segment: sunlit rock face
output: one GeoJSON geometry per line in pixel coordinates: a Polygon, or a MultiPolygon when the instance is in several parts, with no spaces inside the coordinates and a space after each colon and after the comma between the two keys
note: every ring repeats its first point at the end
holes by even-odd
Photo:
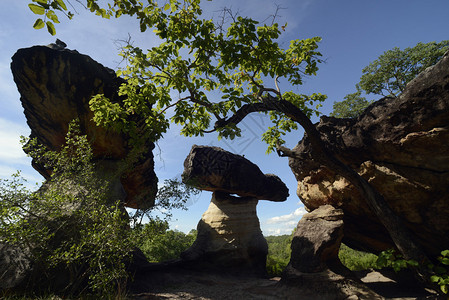
{"type": "Polygon", "coordinates": [[[200,146],[194,145],[184,163],[183,181],[200,189],[213,192],[211,203],[199,222],[197,239],[191,247],[181,255],[182,259],[198,267],[236,274],[262,276],[266,276],[266,259],[268,251],[267,243],[261,231],[256,209],[259,200],[284,201],[288,198],[288,190],[284,183],[276,176],[271,174],[263,174],[257,166],[242,156],[234,154],[217,147],[200,146]]]}
{"type": "MultiPolygon", "coordinates": [[[[28,124],[31,129],[31,138],[36,137],[40,143],[53,150],[59,149],[64,142],[69,122],[75,119],[79,119],[82,133],[87,135],[92,144],[95,160],[106,177],[117,172],[119,164],[130,154],[129,137],[98,126],[92,121],[93,114],[89,107],[89,101],[95,94],[103,94],[114,102],[123,100],[118,95],[118,90],[124,80],[116,76],[113,70],[105,67],[87,56],[72,50],[64,49],[60,47],[40,46],[35,46],[30,48],[19,49],[13,57],[11,65],[13,76],[21,96],[21,101],[28,124]]],[[[154,200],[157,189],[157,178],[154,172],[153,150],[154,144],[147,144],[144,154],[132,168],[114,175],[119,177],[126,194],[125,205],[134,208],[149,208],[154,204],[154,200]]],[[[49,178],[50,171],[33,162],[33,167],[41,173],[45,178],[49,178]]]]}
{"type": "Polygon", "coordinates": [[[209,207],[202,217],[197,227],[198,233],[197,239],[189,249],[183,253],[181,257],[187,261],[196,261],[207,269],[209,267],[235,274],[263,276],[266,274],[266,257],[268,253],[268,245],[261,231],[258,217],[256,211],[258,200],[253,198],[248,198],[243,201],[236,197],[230,196],[226,193],[214,192],[209,207]]]}
{"type": "MultiPolygon", "coordinates": [[[[442,249],[449,249],[449,52],[434,66],[427,69],[408,84],[405,91],[396,99],[384,98],[374,103],[360,116],[354,119],[342,119],[323,117],[316,126],[327,146],[336,156],[370,182],[384,197],[394,211],[402,217],[408,227],[417,237],[419,242],[428,254],[437,255],[442,249]]],[[[392,248],[393,244],[387,232],[352,185],[333,171],[319,165],[313,159],[309,142],[306,136],[294,149],[302,158],[290,159],[289,164],[298,181],[297,194],[308,210],[313,210],[322,205],[329,204],[344,210],[344,242],[351,246],[372,251],[378,251],[392,248]]]]}

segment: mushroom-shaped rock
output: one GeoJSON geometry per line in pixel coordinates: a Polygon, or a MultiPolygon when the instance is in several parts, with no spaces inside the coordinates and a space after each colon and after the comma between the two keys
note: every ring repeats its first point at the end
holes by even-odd
{"type": "Polygon", "coordinates": [[[286,185],[276,175],[270,174],[263,174],[258,166],[246,159],[242,156],[228,152],[218,147],[200,146],[194,145],[184,163],[183,182],[203,190],[212,191],[224,191],[230,194],[236,194],[243,197],[251,197],[259,200],[282,201],[286,200],[289,194],[286,185]]]}
{"type": "MultiPolygon", "coordinates": [[[[88,56],[62,47],[36,46],[24,49],[19,49],[12,58],[11,68],[16,84],[21,95],[21,101],[28,124],[31,129],[31,138],[36,137],[40,143],[52,150],[57,150],[63,145],[68,128],[68,123],[75,119],[79,120],[82,133],[87,135],[91,142],[96,163],[102,167],[100,172],[117,172],[117,163],[123,161],[130,152],[129,137],[125,135],[98,126],[92,121],[93,113],[89,107],[89,101],[95,94],[103,94],[113,101],[118,102],[122,100],[118,94],[119,87],[125,81],[121,78],[117,77],[114,71],[101,65],[88,56]]],[[[126,193],[125,205],[134,208],[148,208],[154,205],[154,200],[157,189],[157,178],[154,172],[154,164],[152,151],[154,144],[147,145],[145,152],[132,168],[117,175],[126,193]]],[[[33,167],[48,179],[51,172],[40,165],[33,163],[33,167]]]]}
{"type": "Polygon", "coordinates": [[[268,251],[267,243],[261,231],[256,209],[259,199],[266,199],[274,201],[284,201],[288,195],[288,190],[284,183],[275,175],[264,175],[257,166],[241,156],[230,153],[220,148],[194,145],[184,164],[183,181],[200,189],[213,191],[212,199],[209,208],[203,215],[197,227],[198,231],[197,239],[193,245],[181,255],[182,259],[197,268],[208,269],[242,275],[266,276],[266,258],[268,251]],[[230,194],[236,194],[241,197],[234,196],[230,194]]]}

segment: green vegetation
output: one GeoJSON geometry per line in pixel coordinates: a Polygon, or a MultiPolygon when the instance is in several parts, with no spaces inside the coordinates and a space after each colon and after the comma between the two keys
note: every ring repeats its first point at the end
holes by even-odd
{"type": "MultiPolygon", "coordinates": [[[[130,43],[123,45],[121,55],[128,65],[116,73],[128,81],[120,87],[120,95],[127,99],[120,103],[115,103],[101,95],[95,96],[90,102],[96,124],[124,132],[132,136],[136,148],[148,141],[154,142],[161,138],[172,123],[181,125],[181,134],[188,136],[201,136],[208,132],[217,131],[220,138],[233,138],[241,135],[241,130],[237,125],[248,113],[261,112],[269,114],[273,124],[262,137],[271,151],[285,142],[281,137],[287,132],[297,129],[298,120],[294,120],[287,116],[290,105],[301,110],[301,116],[306,118],[319,113],[320,102],[325,100],[327,96],[317,93],[307,95],[279,90],[280,81],[301,86],[304,76],[316,75],[321,54],[317,50],[320,37],[291,41],[286,49],[281,48],[278,40],[288,24],[281,26],[273,20],[270,25],[262,24],[250,18],[238,16],[227,9],[222,10],[223,15],[216,20],[203,18],[199,0],[169,1],[163,6],[152,0],[145,2],[124,0],[116,1],[105,1],[87,0],[79,2],[98,15],[104,18],[130,16],[139,20],[141,32],[151,29],[161,39],[161,44],[146,50],[130,43]],[[288,102],[287,107],[278,104],[275,100],[288,102]],[[211,123],[213,116],[216,120],[215,125],[211,123]],[[146,122],[134,122],[137,118],[146,122]]],[[[69,0],[31,0],[30,9],[41,18],[52,21],[51,16],[61,12],[68,14],[69,0]]]]}
{"type": "Polygon", "coordinates": [[[371,253],[360,251],[355,250],[349,247],[344,244],[342,244],[340,248],[339,254],[339,258],[343,265],[345,265],[349,270],[356,271],[372,269],[378,268],[376,262],[378,258],[377,256],[371,253]]]}
{"type": "Polygon", "coordinates": [[[439,264],[437,265],[430,264],[428,267],[434,272],[434,274],[431,278],[431,281],[439,285],[442,292],[446,294],[449,292],[449,250],[444,250],[442,251],[441,252],[441,256],[438,257],[439,264]]]}
{"type": "Polygon", "coordinates": [[[344,118],[350,118],[358,116],[367,106],[373,102],[361,96],[362,91],[366,94],[373,94],[395,98],[404,90],[406,85],[420,73],[428,67],[433,65],[438,62],[449,48],[449,40],[445,40],[440,42],[419,43],[413,47],[410,47],[403,50],[397,47],[390,50],[386,51],[362,70],[363,74],[360,79],[360,82],[356,84],[356,92],[345,96],[343,101],[334,103],[333,111],[330,115],[335,117],[344,118]]]}
{"type": "Polygon", "coordinates": [[[126,263],[130,262],[130,253],[136,246],[140,246],[151,261],[160,261],[176,257],[192,243],[196,235],[194,231],[189,236],[177,231],[169,230],[167,221],[173,208],[183,208],[186,200],[198,191],[184,185],[177,180],[166,180],[164,186],[160,188],[156,198],[156,205],[152,210],[138,211],[130,218],[124,211],[122,203],[111,192],[110,183],[114,179],[98,173],[98,169],[92,161],[92,150],[86,135],[81,135],[78,122],[71,122],[65,143],[59,151],[50,151],[41,146],[34,140],[28,140],[24,148],[34,160],[52,172],[51,178],[36,192],[26,189],[26,182],[17,174],[6,180],[0,180],[0,243],[21,249],[33,265],[33,274],[37,274],[28,284],[31,293],[43,294],[54,292],[60,295],[73,295],[82,294],[84,298],[90,294],[105,297],[125,291],[129,275],[126,270],[126,263]],[[165,214],[165,220],[154,219],[151,214],[156,209],[162,210],[165,214]],[[151,221],[144,225],[140,224],[145,215],[151,221]],[[130,220],[133,225],[133,230],[130,230],[130,220]],[[55,280],[66,277],[66,281],[55,280]]]}
{"type": "Polygon", "coordinates": [[[32,284],[42,292],[55,289],[67,294],[75,294],[83,291],[84,282],[88,281],[90,291],[99,294],[108,294],[117,288],[123,288],[127,277],[125,263],[133,246],[128,237],[128,221],[120,208],[120,203],[108,195],[109,184],[107,180],[96,176],[92,156],[92,152],[86,136],[82,136],[76,123],[71,123],[65,144],[59,152],[51,151],[37,145],[35,141],[29,141],[26,147],[32,157],[52,171],[51,179],[36,192],[29,192],[20,176],[16,175],[10,179],[0,181],[0,241],[21,249],[28,255],[28,259],[32,261],[35,274],[42,274],[32,284]],[[50,283],[62,274],[69,277],[64,286],[40,286],[40,282],[50,283]]]}
{"type": "Polygon", "coordinates": [[[267,241],[268,245],[267,268],[268,275],[272,277],[276,276],[280,276],[290,260],[292,235],[283,235],[279,236],[267,236],[265,237],[267,241]]]}
{"type": "Polygon", "coordinates": [[[196,230],[192,230],[188,235],[176,230],[169,230],[168,222],[164,220],[154,219],[145,224],[139,225],[133,229],[133,234],[136,240],[137,247],[142,250],[146,257],[151,262],[160,262],[169,260],[179,258],[181,253],[192,245],[196,238],[196,230]]]}

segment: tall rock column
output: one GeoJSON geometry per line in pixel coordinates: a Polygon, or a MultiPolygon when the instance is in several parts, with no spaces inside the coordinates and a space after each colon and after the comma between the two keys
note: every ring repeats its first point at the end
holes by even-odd
{"type": "Polygon", "coordinates": [[[263,174],[257,166],[241,156],[230,153],[220,148],[194,145],[184,164],[183,181],[198,188],[214,192],[208,209],[203,215],[198,225],[198,237],[192,246],[182,254],[181,258],[191,266],[198,268],[243,275],[266,276],[266,258],[268,251],[268,245],[261,231],[256,209],[259,200],[266,199],[273,201],[284,201],[288,196],[288,190],[283,182],[276,176],[263,174]]]}
{"type": "MultiPolygon", "coordinates": [[[[119,103],[125,99],[117,94],[122,83],[126,83],[124,79],[116,76],[114,70],[105,67],[86,55],[81,54],[77,51],[51,46],[35,46],[18,50],[12,58],[11,68],[16,85],[21,96],[20,100],[24,109],[24,113],[31,131],[30,138],[35,138],[50,150],[58,150],[64,144],[69,124],[72,120],[79,120],[81,133],[87,135],[91,144],[98,175],[115,179],[115,189],[125,191],[124,199],[124,205],[128,207],[145,209],[154,205],[154,201],[157,190],[157,179],[154,169],[154,164],[152,151],[154,147],[153,143],[148,144],[142,155],[132,167],[121,171],[118,166],[128,158],[131,149],[129,136],[96,125],[93,121],[93,113],[90,109],[89,102],[92,97],[98,94],[103,94],[112,101],[119,103]]],[[[51,171],[42,165],[33,161],[33,166],[44,178],[49,179],[51,171]]]]}

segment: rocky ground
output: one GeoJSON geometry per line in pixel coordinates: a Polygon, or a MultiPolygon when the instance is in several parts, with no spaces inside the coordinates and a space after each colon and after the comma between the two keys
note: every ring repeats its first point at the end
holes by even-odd
{"type": "MultiPolygon", "coordinates": [[[[235,300],[242,299],[333,299],[328,297],[323,298],[318,295],[303,294],[300,289],[293,289],[280,284],[280,278],[276,277],[268,279],[240,278],[225,277],[218,275],[207,275],[207,277],[193,276],[185,281],[181,281],[170,284],[163,287],[159,287],[150,292],[143,293],[132,295],[135,300],[164,299],[221,299],[219,300],[230,299],[235,300]]],[[[366,285],[380,295],[379,299],[442,299],[415,285],[405,282],[398,282],[375,271],[371,271],[358,274],[366,285]]],[[[356,296],[348,298],[349,299],[363,299],[356,296]]]]}

